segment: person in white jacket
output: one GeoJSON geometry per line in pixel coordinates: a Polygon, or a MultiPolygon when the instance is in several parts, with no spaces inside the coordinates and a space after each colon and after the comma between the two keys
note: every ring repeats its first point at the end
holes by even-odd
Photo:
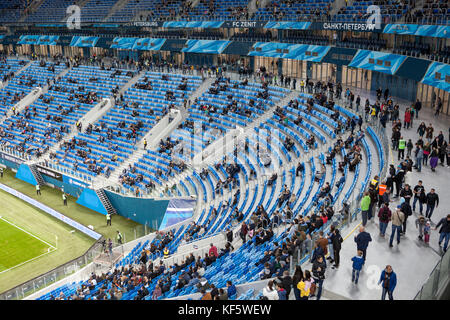
{"type": "Polygon", "coordinates": [[[274,288],[274,284],[272,280],[270,280],[267,285],[263,290],[263,296],[267,297],[269,301],[270,300],[278,300],[279,298],[277,290],[274,288]]]}

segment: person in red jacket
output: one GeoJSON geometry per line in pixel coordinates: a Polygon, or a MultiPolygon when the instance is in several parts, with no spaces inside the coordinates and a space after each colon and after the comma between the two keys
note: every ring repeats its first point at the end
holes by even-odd
{"type": "Polygon", "coordinates": [[[217,247],[214,246],[212,242],[210,245],[209,253],[209,257],[210,256],[214,255],[217,259],[218,255],[218,252],[217,247]]]}
{"type": "Polygon", "coordinates": [[[411,113],[409,108],[408,107],[405,111],[404,118],[404,128],[409,129],[411,121],[411,113]]]}
{"type": "Polygon", "coordinates": [[[246,236],[248,232],[248,228],[245,222],[243,222],[241,226],[240,235],[241,238],[244,243],[246,242],[246,236]]]}
{"type": "Polygon", "coordinates": [[[380,231],[380,236],[384,237],[388,225],[391,219],[392,215],[391,211],[389,207],[389,203],[384,203],[384,206],[380,208],[378,215],[379,219],[380,231]]]}

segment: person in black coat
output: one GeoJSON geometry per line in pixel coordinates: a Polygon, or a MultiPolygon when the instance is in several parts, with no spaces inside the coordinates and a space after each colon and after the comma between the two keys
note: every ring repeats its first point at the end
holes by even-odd
{"type": "Polygon", "coordinates": [[[426,212],[426,216],[429,220],[430,219],[435,207],[437,208],[439,204],[439,197],[437,193],[435,193],[435,189],[433,187],[430,192],[426,195],[426,201],[427,205],[426,212]]]}
{"type": "Polygon", "coordinates": [[[398,143],[400,139],[401,134],[399,130],[393,130],[392,136],[391,138],[392,142],[392,146],[394,151],[398,149],[398,143]]]}
{"type": "Polygon", "coordinates": [[[320,257],[324,257],[325,255],[325,253],[321,246],[317,244],[317,241],[315,244],[315,247],[312,253],[310,262],[313,263],[320,257]]]}
{"type": "Polygon", "coordinates": [[[389,203],[390,201],[390,189],[388,188],[386,188],[385,193],[384,191],[383,195],[379,196],[378,205],[379,208],[381,208],[384,203],[389,203]]]}
{"type": "Polygon", "coordinates": [[[320,300],[321,295],[323,286],[323,282],[325,278],[326,263],[324,258],[322,257],[324,256],[319,256],[314,262],[312,267],[312,271],[313,277],[317,287],[317,292],[316,297],[317,295],[317,300],[320,300]]]}
{"type": "Polygon", "coordinates": [[[413,193],[411,189],[409,184],[405,184],[404,188],[402,189],[399,196],[404,198],[406,203],[411,204],[411,202],[410,202],[413,195],[413,193]]]}
{"type": "Polygon", "coordinates": [[[146,253],[144,249],[141,253],[140,262],[141,263],[144,265],[147,263],[148,259],[147,253],[146,253]]]}
{"type": "Polygon", "coordinates": [[[303,170],[304,172],[304,167],[303,163],[299,163],[296,170],[296,176],[300,175],[298,174],[301,173],[303,170]]]}
{"type": "Polygon", "coordinates": [[[366,232],[364,227],[362,225],[359,230],[359,233],[356,237],[355,235],[354,241],[356,242],[357,246],[357,250],[361,250],[363,253],[363,257],[365,263],[366,260],[366,251],[369,244],[372,240],[370,234],[367,232],[366,232]]]}
{"type": "Polygon", "coordinates": [[[450,214],[448,214],[447,217],[441,219],[437,225],[436,224],[435,230],[437,230],[440,226],[439,235],[440,233],[439,241],[439,245],[440,247],[443,240],[444,242],[443,251],[446,252],[447,250],[448,245],[450,237],[450,214]]]}
{"type": "Polygon", "coordinates": [[[233,251],[234,249],[233,245],[232,247],[233,237],[233,230],[231,228],[227,231],[226,235],[227,241],[230,245],[232,249],[233,251]]]}
{"type": "Polygon", "coordinates": [[[283,273],[283,277],[279,277],[278,279],[281,283],[282,287],[285,289],[286,293],[286,299],[289,300],[289,296],[293,286],[293,280],[291,276],[290,275],[288,270],[285,270],[283,273]]]}
{"type": "Polygon", "coordinates": [[[404,214],[403,228],[401,233],[403,236],[406,232],[406,230],[407,218],[412,215],[412,209],[409,203],[405,200],[405,201],[401,203],[401,207],[400,209],[404,214]]]}
{"type": "Polygon", "coordinates": [[[265,250],[264,255],[259,261],[255,263],[255,266],[262,265],[260,264],[264,265],[265,263],[270,261],[272,254],[271,256],[271,252],[267,251],[266,252],[265,250]]]}
{"type": "Polygon", "coordinates": [[[396,197],[399,197],[399,194],[402,188],[403,181],[405,173],[403,169],[399,167],[397,172],[395,176],[394,177],[394,181],[396,189],[396,197]]]}
{"type": "Polygon", "coordinates": [[[379,195],[378,194],[378,185],[376,189],[369,189],[370,202],[369,206],[368,215],[368,220],[372,220],[370,219],[374,216],[373,213],[374,208],[378,200],[379,195]]]}
{"type": "Polygon", "coordinates": [[[395,189],[393,189],[394,185],[395,169],[394,165],[391,164],[389,168],[389,174],[386,180],[386,184],[388,188],[392,191],[395,189]]]}
{"type": "Polygon", "coordinates": [[[146,296],[150,293],[149,292],[148,289],[144,286],[142,287],[138,290],[138,293],[136,297],[135,296],[135,300],[141,300],[146,296]]]}
{"type": "Polygon", "coordinates": [[[419,112],[421,109],[422,105],[420,101],[419,100],[418,98],[417,101],[415,103],[415,108],[416,120],[418,117],[419,112]]]}
{"type": "Polygon", "coordinates": [[[335,263],[333,267],[336,268],[340,267],[339,266],[340,260],[340,256],[341,244],[343,241],[342,237],[338,229],[334,229],[333,232],[333,236],[331,237],[333,250],[334,256],[334,261],[335,263]]]}
{"type": "Polygon", "coordinates": [[[422,180],[419,180],[417,185],[415,186],[413,191],[414,195],[413,206],[413,210],[415,213],[416,203],[417,202],[419,202],[420,215],[424,214],[423,213],[423,203],[426,203],[426,196],[424,187],[422,183],[422,180]]]}

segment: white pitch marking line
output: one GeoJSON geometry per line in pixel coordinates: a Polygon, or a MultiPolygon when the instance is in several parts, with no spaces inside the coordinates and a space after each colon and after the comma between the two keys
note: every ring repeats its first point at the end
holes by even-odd
{"type": "Polygon", "coordinates": [[[57,250],[57,248],[43,240],[34,235],[29,232],[25,230],[24,230],[11,222],[0,216],[0,219],[15,227],[24,232],[28,234],[42,242],[51,247],[50,249],[49,247],[47,252],[33,258],[29,260],[25,261],[10,268],[0,272],[0,274],[7,272],[13,269],[23,265],[37,259],[50,253],[56,250],[57,250]]]}
{"type": "Polygon", "coordinates": [[[35,238],[49,246],[53,249],[55,249],[57,248],[47,242],[34,235],[27,231],[23,229],[11,222],[2,217],[0,217],[0,219],[10,224],[11,225],[35,238]]]}
{"type": "Polygon", "coordinates": [[[0,272],[0,274],[4,273],[20,266],[30,262],[39,258],[52,252],[56,250],[56,248],[52,248],[52,250],[35,257],[29,260],[25,261],[10,268],[6,270],[0,272]]]}

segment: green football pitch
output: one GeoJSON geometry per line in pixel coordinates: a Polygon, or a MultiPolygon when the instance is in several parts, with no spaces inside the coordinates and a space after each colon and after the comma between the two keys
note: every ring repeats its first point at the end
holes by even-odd
{"type": "MultiPolygon", "coordinates": [[[[70,261],[81,256],[94,244],[95,240],[76,230],[72,227],[62,222],[22,200],[0,189],[0,252],[0,293],[7,291],[27,281],[37,278],[43,274],[49,272],[70,261]]],[[[5,170],[0,182],[56,210],[66,216],[86,226],[90,225],[105,238],[115,239],[116,230],[120,230],[128,241],[143,235],[138,234],[134,231],[141,226],[132,221],[120,216],[113,217],[113,226],[106,226],[105,216],[80,205],[76,204],[76,198],[68,196],[68,206],[63,205],[61,197],[61,191],[45,186],[41,188],[42,196],[36,195],[35,187],[15,178],[15,174],[10,170],[5,170]]]]}
{"type": "Polygon", "coordinates": [[[13,269],[33,260],[37,259],[42,256],[50,253],[56,249],[56,237],[55,240],[55,246],[41,239],[30,232],[18,226],[2,217],[0,217],[0,273],[3,273],[13,269]]]}
{"type": "Polygon", "coordinates": [[[95,241],[79,232],[72,232],[72,228],[40,210],[17,198],[1,190],[0,191],[0,244],[0,293],[37,277],[44,273],[52,270],[64,263],[83,255],[95,241]]]}

